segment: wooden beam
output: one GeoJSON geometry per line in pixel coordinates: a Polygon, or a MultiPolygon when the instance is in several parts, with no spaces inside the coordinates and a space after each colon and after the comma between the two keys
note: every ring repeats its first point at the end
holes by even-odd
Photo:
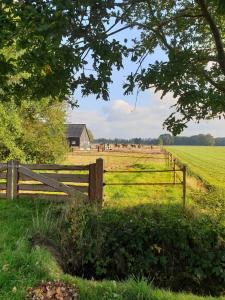
{"type": "MultiPolygon", "coordinates": [[[[82,183],[88,183],[89,181],[89,175],[87,174],[65,174],[47,173],[35,173],[35,174],[46,177],[47,178],[56,180],[61,182],[65,182],[82,183]]],[[[20,181],[30,181],[30,179],[31,177],[24,174],[21,174],[20,179],[20,181]]]]}
{"type": "Polygon", "coordinates": [[[6,190],[6,183],[0,183],[0,190],[6,190]]]}
{"type": "Polygon", "coordinates": [[[63,192],[71,196],[77,197],[78,199],[82,200],[87,201],[88,199],[86,195],[66,185],[51,178],[45,176],[41,174],[36,173],[27,168],[23,166],[19,166],[19,172],[24,175],[28,176],[31,180],[35,180],[43,183],[53,188],[60,192],[63,192]]]}
{"type": "Polygon", "coordinates": [[[19,175],[18,171],[19,161],[15,160],[13,162],[13,178],[12,182],[13,186],[12,185],[13,191],[12,190],[13,195],[13,198],[16,199],[18,195],[18,187],[19,175]]]}
{"type": "Polygon", "coordinates": [[[89,170],[89,165],[64,165],[46,164],[21,164],[21,166],[23,166],[32,170],[63,170],[61,171],[70,170],[89,170]]]}
{"type": "Polygon", "coordinates": [[[7,164],[0,164],[0,172],[7,171],[7,164]]]}
{"type": "Polygon", "coordinates": [[[7,179],[7,172],[1,172],[0,175],[0,179],[7,179]]]}
{"type": "Polygon", "coordinates": [[[100,158],[96,160],[96,184],[95,199],[100,205],[101,207],[103,200],[103,171],[104,173],[103,164],[103,160],[104,159],[100,158]]]}
{"type": "Polygon", "coordinates": [[[7,196],[7,199],[12,200],[13,200],[13,160],[10,160],[7,165],[7,188],[6,192],[7,196]]]}

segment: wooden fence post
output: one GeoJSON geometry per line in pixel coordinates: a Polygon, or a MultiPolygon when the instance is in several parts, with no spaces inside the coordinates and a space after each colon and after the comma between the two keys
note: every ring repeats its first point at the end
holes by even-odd
{"type": "Polygon", "coordinates": [[[10,160],[7,164],[7,184],[6,193],[7,199],[12,200],[18,197],[18,181],[19,180],[18,175],[18,161],[14,160],[10,160]]]}
{"type": "Polygon", "coordinates": [[[170,165],[170,155],[166,150],[167,158],[167,162],[169,168],[170,165]]]}
{"type": "Polygon", "coordinates": [[[18,197],[19,189],[18,180],[19,182],[19,171],[18,173],[19,162],[18,160],[14,160],[13,171],[13,181],[12,179],[13,185],[13,199],[16,199],[18,197]]]}
{"type": "Polygon", "coordinates": [[[103,166],[103,159],[99,158],[100,159],[97,159],[95,164],[91,164],[89,167],[89,198],[90,202],[95,202],[101,206],[103,201],[103,175],[104,171],[103,166]]]}
{"type": "Polygon", "coordinates": [[[186,179],[187,167],[185,166],[183,166],[183,209],[185,209],[186,205],[186,179]]]}
{"type": "Polygon", "coordinates": [[[103,198],[103,175],[104,171],[103,164],[103,160],[104,159],[100,158],[96,160],[96,187],[95,194],[96,200],[100,206],[102,206],[103,198]]]}
{"type": "Polygon", "coordinates": [[[90,202],[94,202],[95,200],[96,181],[96,164],[90,164],[89,167],[89,200],[90,202]]]}
{"type": "Polygon", "coordinates": [[[11,160],[7,162],[7,182],[6,193],[7,199],[12,200],[13,200],[13,160],[11,160]]]}
{"type": "Polygon", "coordinates": [[[173,183],[176,184],[176,159],[174,159],[173,162],[173,166],[174,174],[173,179],[173,183]]]}

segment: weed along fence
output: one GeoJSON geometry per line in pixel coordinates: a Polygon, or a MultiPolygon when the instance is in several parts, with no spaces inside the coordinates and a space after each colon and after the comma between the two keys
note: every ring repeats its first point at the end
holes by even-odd
{"type": "Polygon", "coordinates": [[[85,201],[95,201],[101,204],[103,199],[103,159],[98,159],[95,163],[88,165],[66,165],[44,164],[20,164],[18,161],[12,160],[4,164],[0,164],[0,194],[2,198],[13,199],[17,199],[26,196],[30,198],[38,198],[57,200],[63,200],[71,198],[84,200],[85,201]]]}

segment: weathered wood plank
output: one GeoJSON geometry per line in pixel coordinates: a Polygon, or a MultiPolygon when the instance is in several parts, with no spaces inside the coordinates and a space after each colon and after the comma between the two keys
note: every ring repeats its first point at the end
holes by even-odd
{"type": "Polygon", "coordinates": [[[6,171],[7,169],[7,165],[5,164],[0,164],[0,172],[6,171]]]}
{"type": "MultiPolygon", "coordinates": [[[[52,192],[56,192],[58,191],[54,188],[44,184],[19,184],[19,190],[22,191],[37,191],[52,192]]],[[[88,186],[83,186],[67,185],[68,186],[72,188],[81,192],[87,193],[88,191],[88,186]]],[[[0,184],[0,188],[1,190],[1,186],[0,184]]]]}
{"type": "Polygon", "coordinates": [[[0,179],[6,179],[7,177],[7,172],[0,172],[0,179]]]}
{"type": "Polygon", "coordinates": [[[20,165],[28,168],[32,170],[61,170],[63,171],[68,170],[75,170],[73,171],[80,170],[89,170],[89,165],[64,165],[46,164],[22,164],[20,165]]]}
{"type": "MultiPolygon", "coordinates": [[[[84,183],[88,183],[89,181],[89,175],[87,174],[66,174],[48,173],[35,173],[35,174],[46,177],[47,178],[52,179],[63,182],[84,183]]],[[[20,175],[20,180],[23,181],[31,181],[31,177],[27,175],[23,174],[20,175]]]]}
{"type": "Polygon", "coordinates": [[[26,176],[30,177],[31,181],[33,179],[43,183],[52,187],[56,189],[57,191],[66,193],[70,195],[71,196],[76,197],[81,200],[87,201],[88,199],[88,197],[84,194],[62,183],[57,181],[54,179],[47,177],[44,175],[36,173],[25,167],[21,166],[19,166],[19,170],[20,174],[26,175],[26,176]]]}
{"type": "Polygon", "coordinates": [[[0,190],[6,190],[6,183],[0,183],[0,190]]]}

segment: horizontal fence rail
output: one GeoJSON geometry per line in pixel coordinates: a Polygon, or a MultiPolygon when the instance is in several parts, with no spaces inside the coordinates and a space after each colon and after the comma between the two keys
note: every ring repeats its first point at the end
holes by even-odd
{"type": "Polygon", "coordinates": [[[179,172],[177,171],[183,172],[183,170],[176,170],[173,169],[169,170],[104,170],[104,173],[153,173],[168,172],[179,172]]]}
{"type": "MultiPolygon", "coordinates": [[[[104,186],[169,186],[182,185],[182,200],[183,208],[185,208],[186,204],[186,174],[187,170],[185,165],[178,169],[177,170],[176,165],[175,163],[172,165],[174,169],[158,170],[104,170],[104,173],[133,173],[173,173],[173,182],[122,182],[108,183],[104,183],[104,186]],[[182,178],[176,173],[182,173],[182,178]],[[177,182],[177,177],[179,180],[179,182],[177,182]]],[[[166,151],[164,153],[167,155],[166,151]]]]}
{"type": "Polygon", "coordinates": [[[127,186],[131,186],[144,185],[148,186],[155,185],[175,185],[184,184],[182,183],[167,183],[169,182],[163,183],[164,182],[158,183],[143,183],[139,182],[141,183],[104,183],[104,186],[109,185],[113,186],[113,185],[117,186],[115,185],[127,186]]]}

